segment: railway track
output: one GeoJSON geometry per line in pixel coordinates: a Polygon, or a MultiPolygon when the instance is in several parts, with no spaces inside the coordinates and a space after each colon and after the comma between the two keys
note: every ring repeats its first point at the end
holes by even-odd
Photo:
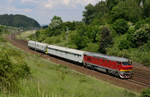
{"type": "Polygon", "coordinates": [[[145,82],[141,82],[131,79],[127,80],[136,84],[144,86],[148,88],[150,88],[150,84],[145,84],[145,82]]]}
{"type": "Polygon", "coordinates": [[[52,61],[56,63],[64,65],[79,72],[83,74],[89,75],[97,78],[98,79],[103,80],[116,85],[132,90],[137,92],[141,92],[144,88],[150,88],[150,69],[145,70],[145,67],[142,67],[136,64],[133,71],[134,73],[133,77],[131,78],[133,79],[129,79],[123,80],[109,75],[102,73],[92,70],[85,68],[76,64],[59,59],[52,56],[49,56],[42,53],[38,52],[28,49],[27,45],[27,41],[23,40],[20,40],[15,38],[16,34],[20,34],[19,33],[16,33],[12,34],[7,37],[6,37],[8,41],[14,45],[15,46],[21,49],[22,49],[27,52],[35,54],[40,54],[41,56],[42,57],[52,61]]]}

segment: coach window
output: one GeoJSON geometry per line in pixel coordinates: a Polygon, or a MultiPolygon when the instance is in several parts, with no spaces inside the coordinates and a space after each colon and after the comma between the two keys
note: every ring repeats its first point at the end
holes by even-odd
{"type": "Polygon", "coordinates": [[[78,55],[77,53],[77,57],[80,57],[79,53],[78,55]]]}
{"type": "Polygon", "coordinates": [[[75,54],[76,57],[79,57],[77,56],[79,55],[75,54]]]}

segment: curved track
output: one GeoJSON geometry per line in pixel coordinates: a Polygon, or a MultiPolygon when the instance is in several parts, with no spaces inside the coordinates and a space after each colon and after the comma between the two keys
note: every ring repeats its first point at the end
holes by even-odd
{"type": "Polygon", "coordinates": [[[133,70],[134,74],[132,78],[133,79],[120,79],[113,76],[96,71],[88,69],[76,64],[63,60],[60,59],[52,56],[46,55],[42,53],[37,52],[30,49],[28,49],[27,45],[27,41],[23,40],[19,40],[15,38],[16,34],[19,34],[17,33],[15,34],[12,34],[6,37],[8,41],[14,45],[15,46],[27,52],[34,54],[40,54],[41,56],[42,57],[52,61],[56,63],[64,65],[81,73],[95,77],[98,79],[100,79],[108,82],[119,86],[136,92],[140,92],[145,88],[150,88],[150,69],[143,66],[139,64],[135,63],[134,64],[134,68],[133,70]]]}

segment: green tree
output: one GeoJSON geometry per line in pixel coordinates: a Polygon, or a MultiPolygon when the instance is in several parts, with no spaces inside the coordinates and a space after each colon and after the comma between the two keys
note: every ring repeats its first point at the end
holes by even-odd
{"type": "Polygon", "coordinates": [[[132,43],[136,45],[136,47],[138,47],[146,43],[150,40],[150,32],[149,34],[150,30],[150,24],[144,24],[146,25],[142,25],[144,26],[142,27],[134,32],[135,33],[130,34],[130,37],[132,38],[130,38],[132,43]]]}
{"type": "Polygon", "coordinates": [[[113,28],[117,33],[122,34],[126,33],[128,31],[129,27],[126,20],[122,19],[119,19],[115,21],[113,25],[113,28]]]}
{"type": "MultiPolygon", "coordinates": [[[[83,13],[83,20],[86,24],[90,24],[94,21],[95,22],[99,21],[100,22],[104,22],[102,21],[103,19],[105,14],[107,14],[109,10],[107,6],[107,3],[105,1],[101,1],[99,2],[94,6],[91,4],[90,4],[85,7],[85,11],[83,13]]],[[[102,23],[97,23],[100,24],[104,24],[102,23]]]]}
{"type": "Polygon", "coordinates": [[[144,0],[144,8],[143,6],[144,12],[144,17],[149,17],[150,15],[150,0],[144,0]]]}
{"type": "Polygon", "coordinates": [[[93,18],[94,18],[94,14],[95,10],[93,5],[92,4],[88,4],[85,8],[85,11],[83,11],[83,20],[86,24],[90,24],[93,18]]]}
{"type": "Polygon", "coordinates": [[[107,27],[103,27],[101,32],[101,36],[99,48],[99,52],[100,52],[105,54],[106,52],[106,48],[112,44],[113,42],[112,43],[112,38],[110,32],[110,31],[107,27]]]}
{"type": "Polygon", "coordinates": [[[106,0],[107,4],[107,6],[110,10],[119,3],[120,0],[106,0]]]}
{"type": "Polygon", "coordinates": [[[130,44],[131,46],[130,41],[126,40],[121,40],[118,47],[120,50],[126,49],[130,48],[130,44]]]}
{"type": "Polygon", "coordinates": [[[51,29],[54,29],[61,25],[63,22],[61,18],[62,17],[56,16],[55,16],[51,19],[51,23],[49,25],[51,29]]]}
{"type": "Polygon", "coordinates": [[[113,8],[111,12],[112,17],[113,19],[111,20],[115,21],[115,20],[120,18],[124,19],[128,21],[135,22],[141,19],[142,17],[142,10],[140,6],[139,8],[138,2],[135,0],[124,0],[126,1],[121,1],[114,7],[113,8]]]}
{"type": "Polygon", "coordinates": [[[77,29],[76,33],[71,36],[71,42],[76,45],[78,49],[82,49],[88,46],[87,44],[91,42],[92,43],[96,43],[97,41],[96,37],[98,36],[96,36],[99,31],[99,27],[95,26],[92,26],[88,25],[88,26],[84,24],[83,24],[81,25],[77,28],[77,29]]]}

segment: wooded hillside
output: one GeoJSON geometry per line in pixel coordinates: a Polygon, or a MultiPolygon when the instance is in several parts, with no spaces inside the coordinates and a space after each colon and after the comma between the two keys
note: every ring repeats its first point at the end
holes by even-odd
{"type": "Polygon", "coordinates": [[[4,15],[0,15],[0,24],[3,25],[16,27],[31,28],[37,28],[35,27],[39,28],[40,26],[38,22],[33,19],[23,15],[15,15],[9,14],[11,15],[6,14],[4,15]]]}

